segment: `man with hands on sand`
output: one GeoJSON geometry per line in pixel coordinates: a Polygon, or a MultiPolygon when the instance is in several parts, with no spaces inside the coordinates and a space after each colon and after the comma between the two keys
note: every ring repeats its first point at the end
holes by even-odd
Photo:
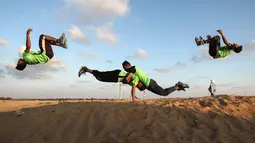
{"type": "MultiPolygon", "coordinates": [[[[142,84],[146,87],[146,89],[158,95],[163,96],[167,96],[173,92],[177,90],[178,91],[183,90],[181,91],[185,91],[185,88],[189,88],[190,87],[186,84],[181,82],[180,81],[173,86],[164,89],[160,86],[159,86],[155,80],[148,78],[146,74],[140,69],[136,66],[131,66],[131,65],[128,61],[124,61],[122,64],[123,67],[126,72],[128,72],[128,73],[123,82],[129,82],[131,77],[134,75],[136,75],[139,79],[142,84]]],[[[132,95],[135,95],[135,88],[133,89],[132,87],[132,95]]],[[[131,97],[134,98],[136,97],[131,97]]]]}
{"type": "Polygon", "coordinates": [[[88,67],[84,66],[82,66],[79,71],[78,73],[78,77],[79,77],[87,72],[93,75],[98,81],[105,82],[114,82],[112,83],[122,82],[123,84],[127,84],[131,86],[132,86],[132,101],[134,102],[136,98],[136,93],[135,91],[136,87],[141,91],[145,90],[146,89],[144,85],[140,82],[138,77],[135,75],[130,76],[130,78],[126,80],[123,79],[127,76],[127,73],[124,72],[118,69],[113,70],[109,71],[101,71],[89,69],[88,67]]]}

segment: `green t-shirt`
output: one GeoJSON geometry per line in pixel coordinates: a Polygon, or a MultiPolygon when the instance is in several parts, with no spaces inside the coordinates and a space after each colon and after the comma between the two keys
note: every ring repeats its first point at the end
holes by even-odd
{"type": "Polygon", "coordinates": [[[46,52],[41,53],[41,51],[32,51],[32,50],[28,53],[27,54],[24,50],[23,57],[23,59],[26,63],[31,65],[38,64],[43,64],[47,63],[50,59],[45,53],[46,52]]]}
{"type": "Polygon", "coordinates": [[[230,49],[226,46],[221,46],[217,53],[216,57],[219,58],[224,58],[232,53],[232,49],[230,49]]]}
{"type": "MultiPolygon", "coordinates": [[[[128,84],[132,86],[133,85],[137,86],[137,85],[139,82],[139,78],[135,75],[132,74],[131,80],[128,84]]],[[[118,76],[121,76],[118,78],[118,82],[122,82],[122,81],[124,78],[128,73],[123,72],[121,71],[118,76]]]]}
{"type": "Polygon", "coordinates": [[[120,76],[118,78],[118,82],[122,82],[122,81],[126,75],[126,73],[122,71],[121,70],[118,76],[120,76]]]}
{"type": "Polygon", "coordinates": [[[135,74],[134,75],[138,76],[139,80],[144,84],[147,89],[150,83],[150,80],[145,73],[146,72],[144,72],[137,67],[136,66],[132,66],[134,67],[131,67],[130,72],[134,74],[131,75],[135,74]]]}

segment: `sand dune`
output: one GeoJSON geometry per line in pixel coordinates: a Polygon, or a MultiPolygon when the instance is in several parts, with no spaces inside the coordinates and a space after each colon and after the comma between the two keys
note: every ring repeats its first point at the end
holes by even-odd
{"type": "Polygon", "coordinates": [[[98,143],[164,143],[255,143],[255,97],[246,97],[220,96],[216,98],[208,97],[203,98],[173,99],[149,100],[132,103],[128,101],[95,101],[92,103],[88,101],[67,101],[63,102],[53,101],[0,101],[0,143],[98,143]],[[18,112],[24,112],[21,116],[17,116],[18,112]]]}

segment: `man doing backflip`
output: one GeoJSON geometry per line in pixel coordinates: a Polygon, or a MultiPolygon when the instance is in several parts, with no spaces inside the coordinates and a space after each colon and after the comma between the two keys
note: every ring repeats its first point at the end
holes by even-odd
{"type": "Polygon", "coordinates": [[[26,33],[26,48],[22,55],[23,58],[19,59],[17,63],[16,69],[21,71],[25,69],[27,65],[44,64],[50,61],[50,59],[52,59],[54,55],[51,45],[54,45],[62,47],[67,49],[67,42],[64,32],[62,35],[59,39],[46,35],[40,35],[39,39],[39,43],[40,51],[34,51],[30,49],[31,47],[30,33],[32,32],[32,29],[28,29],[26,33]]]}
{"type": "Polygon", "coordinates": [[[206,44],[209,44],[209,55],[215,59],[218,58],[224,58],[232,53],[233,50],[235,53],[239,53],[241,52],[243,48],[242,46],[235,43],[232,44],[228,42],[222,30],[217,30],[217,32],[219,32],[222,37],[223,41],[225,44],[225,46],[221,46],[220,43],[220,36],[216,35],[218,36],[211,37],[211,35],[207,35],[207,39],[205,40],[200,36],[199,40],[196,36],[195,40],[197,45],[198,46],[206,44]]]}

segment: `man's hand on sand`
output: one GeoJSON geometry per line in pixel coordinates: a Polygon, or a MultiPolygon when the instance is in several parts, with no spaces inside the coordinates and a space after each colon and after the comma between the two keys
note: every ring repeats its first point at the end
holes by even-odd
{"type": "Polygon", "coordinates": [[[27,30],[27,35],[29,35],[33,30],[30,28],[27,30]]]}

